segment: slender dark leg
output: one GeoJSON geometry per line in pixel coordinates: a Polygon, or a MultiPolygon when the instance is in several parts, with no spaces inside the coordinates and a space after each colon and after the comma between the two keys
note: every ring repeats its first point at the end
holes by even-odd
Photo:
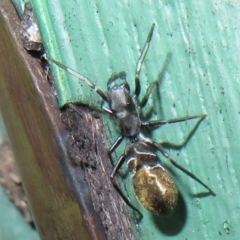
{"type": "MultiPolygon", "coordinates": [[[[125,154],[119,158],[119,159],[112,172],[110,176],[110,179],[115,189],[119,194],[128,206],[138,213],[139,215],[138,219],[140,220],[143,217],[140,211],[135,207],[131,204],[131,203],[123,193],[117,184],[115,180],[115,176],[116,174],[119,170],[123,164],[125,159],[125,154]]],[[[112,146],[111,147],[108,152],[109,156],[112,162],[111,153],[117,148],[124,138],[122,135],[119,135],[112,146]]]]}
{"type": "Polygon", "coordinates": [[[136,97],[138,97],[140,93],[140,83],[139,78],[143,62],[145,58],[150,45],[150,43],[152,36],[155,25],[154,23],[153,23],[149,33],[146,41],[142,52],[139,58],[136,66],[135,77],[135,90],[134,92],[136,97]]]}
{"type": "Polygon", "coordinates": [[[120,134],[115,141],[109,150],[109,154],[110,154],[119,146],[123,139],[124,138],[123,135],[120,134]]]}
{"type": "Polygon", "coordinates": [[[166,120],[155,120],[147,122],[144,123],[143,121],[142,126],[152,127],[161,125],[165,124],[169,124],[179,122],[187,121],[193,119],[200,118],[200,120],[204,119],[206,116],[206,114],[202,114],[200,115],[188,116],[177,118],[166,120]]]}
{"type": "Polygon", "coordinates": [[[111,115],[113,115],[113,112],[108,108],[104,106],[104,102],[106,101],[102,100],[101,104],[101,108],[107,113],[111,115]]]}
{"type": "Polygon", "coordinates": [[[70,74],[76,77],[80,80],[85,82],[88,86],[98,93],[104,100],[108,102],[108,99],[105,93],[89,79],[83,75],[79,73],[78,73],[74,70],[57,61],[49,56],[46,57],[46,58],[57,65],[58,66],[66,71],[70,74]]]}
{"type": "Polygon", "coordinates": [[[170,56],[170,54],[168,54],[164,62],[164,64],[162,68],[162,69],[158,75],[158,80],[157,80],[153,82],[149,85],[145,94],[143,98],[138,106],[138,107],[142,108],[145,107],[146,104],[148,100],[149,96],[151,93],[151,92],[155,85],[157,85],[160,81],[162,79],[163,75],[165,72],[166,67],[170,56]]]}
{"type": "Polygon", "coordinates": [[[65,106],[67,106],[73,110],[81,117],[83,117],[83,115],[76,106],[72,103],[69,103],[65,106]]]}
{"type": "Polygon", "coordinates": [[[206,188],[213,196],[216,196],[215,192],[212,190],[204,183],[197,177],[192,173],[180,165],[173,159],[171,158],[161,145],[155,142],[148,138],[144,138],[144,141],[149,144],[152,145],[158,149],[163,155],[165,157],[170,161],[173,166],[174,164],[174,166],[182,171],[190,177],[206,188]]]}
{"type": "Polygon", "coordinates": [[[192,128],[184,138],[183,141],[182,141],[179,143],[167,142],[169,141],[162,142],[160,143],[163,148],[165,148],[180,149],[185,146],[194,134],[196,131],[201,122],[204,118],[204,117],[202,118],[198,118],[197,123],[196,122],[193,128],[192,128]]]}
{"type": "Polygon", "coordinates": [[[150,95],[152,90],[154,86],[158,84],[158,81],[155,81],[153,82],[149,85],[145,94],[143,98],[138,106],[139,107],[141,108],[145,107],[146,104],[149,98],[149,94],[150,95]]]}
{"type": "Polygon", "coordinates": [[[111,147],[108,151],[108,155],[111,161],[112,165],[114,165],[112,158],[112,155],[111,155],[114,150],[118,147],[124,138],[121,134],[120,134],[115,141],[111,147]]]}
{"type": "Polygon", "coordinates": [[[123,193],[119,187],[115,180],[115,176],[116,174],[119,170],[123,164],[125,160],[125,154],[123,154],[119,159],[110,176],[110,179],[115,189],[125,202],[127,205],[139,214],[138,220],[141,220],[143,217],[142,213],[135,207],[134,207],[128,199],[123,193]]]}

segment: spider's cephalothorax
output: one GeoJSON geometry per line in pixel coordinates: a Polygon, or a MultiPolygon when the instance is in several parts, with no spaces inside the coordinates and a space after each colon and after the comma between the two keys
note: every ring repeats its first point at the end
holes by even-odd
{"type": "Polygon", "coordinates": [[[141,125],[141,121],[138,113],[136,105],[132,96],[131,97],[130,89],[129,85],[126,80],[126,76],[125,72],[122,72],[117,75],[115,75],[108,80],[108,91],[107,93],[109,108],[115,118],[120,130],[121,134],[126,137],[135,137],[139,133],[141,125]]]}
{"type": "Polygon", "coordinates": [[[48,59],[56,64],[85,83],[94,90],[102,97],[103,101],[101,106],[104,111],[113,116],[119,128],[120,133],[112,146],[109,150],[109,155],[111,159],[111,154],[119,145],[125,137],[128,141],[125,151],[119,159],[114,168],[110,177],[115,188],[129,206],[141,214],[138,209],[133,206],[122,192],[115,181],[115,176],[125,161],[126,161],[132,176],[132,180],[135,194],[140,203],[147,209],[157,215],[164,214],[169,214],[173,212],[177,203],[178,193],[176,186],[166,168],[165,168],[156,154],[158,149],[172,164],[202,185],[208,190],[211,195],[216,195],[211,189],[192,173],[184,168],[173,160],[164,149],[160,143],[156,143],[143,134],[143,128],[148,128],[199,118],[199,122],[207,116],[204,114],[182,117],[168,120],[155,120],[147,122],[143,122],[140,117],[141,110],[146,104],[153,88],[159,82],[155,81],[149,85],[145,94],[141,100],[139,100],[140,88],[140,74],[143,62],[148,51],[155,24],[153,24],[149,33],[143,49],[136,66],[135,77],[135,91],[131,93],[129,85],[126,80],[126,72],[121,72],[114,75],[108,80],[106,93],[97,86],[89,79],[48,56],[48,59]]]}

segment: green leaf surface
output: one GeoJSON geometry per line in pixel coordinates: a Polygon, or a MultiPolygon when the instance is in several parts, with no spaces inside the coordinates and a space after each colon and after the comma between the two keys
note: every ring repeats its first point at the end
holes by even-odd
{"type": "MultiPolygon", "coordinates": [[[[208,116],[201,123],[187,143],[183,148],[177,150],[171,149],[167,150],[176,161],[195,174],[216,192],[217,197],[192,197],[191,194],[206,191],[203,187],[169,164],[164,158],[159,155],[173,175],[181,195],[178,207],[173,217],[168,218],[156,217],[142,208],[137,202],[133,193],[130,179],[124,179],[128,194],[132,202],[144,213],[144,217],[138,226],[134,226],[137,239],[238,239],[240,235],[239,221],[240,217],[240,195],[239,180],[240,168],[238,140],[240,135],[239,118],[239,102],[240,84],[239,73],[240,51],[239,43],[240,25],[239,17],[240,5],[239,1],[234,0],[226,1],[153,1],[91,1],[71,0],[67,1],[53,0],[31,0],[40,27],[46,52],[54,58],[91,79],[96,84],[106,91],[106,80],[114,73],[124,70],[127,74],[127,78],[133,90],[136,63],[152,23],[156,23],[153,37],[150,48],[141,73],[142,95],[148,84],[156,79],[166,62],[160,85],[149,101],[147,112],[152,111],[150,115],[153,119],[162,118],[166,119],[204,113],[208,116]]],[[[60,107],[70,101],[80,101],[98,109],[101,101],[100,97],[86,85],[57,67],[51,64],[55,79],[55,84],[60,107]]],[[[197,123],[193,120],[188,122],[172,124],[155,130],[152,136],[158,142],[166,141],[177,144],[182,142],[197,123]]],[[[117,130],[112,119],[106,117],[105,124],[106,132],[109,137],[109,146],[117,135],[117,130]]]]}

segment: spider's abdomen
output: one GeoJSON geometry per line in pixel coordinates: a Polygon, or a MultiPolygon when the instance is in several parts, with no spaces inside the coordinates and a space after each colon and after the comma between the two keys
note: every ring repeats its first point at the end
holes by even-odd
{"type": "Polygon", "coordinates": [[[157,215],[167,215],[171,214],[174,210],[176,206],[178,198],[178,192],[174,182],[168,172],[160,163],[155,166],[148,166],[144,165],[136,171],[132,178],[134,188],[136,196],[139,202],[148,210],[152,212],[157,215]]]}

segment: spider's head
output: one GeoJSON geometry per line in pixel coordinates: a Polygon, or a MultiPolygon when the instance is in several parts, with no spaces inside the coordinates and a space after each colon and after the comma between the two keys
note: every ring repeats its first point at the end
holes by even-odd
{"type": "Polygon", "coordinates": [[[126,80],[126,74],[125,72],[121,72],[119,73],[114,75],[110,78],[109,79],[107,84],[108,92],[113,91],[119,89],[123,89],[128,92],[130,93],[130,89],[129,85],[126,80]]]}

